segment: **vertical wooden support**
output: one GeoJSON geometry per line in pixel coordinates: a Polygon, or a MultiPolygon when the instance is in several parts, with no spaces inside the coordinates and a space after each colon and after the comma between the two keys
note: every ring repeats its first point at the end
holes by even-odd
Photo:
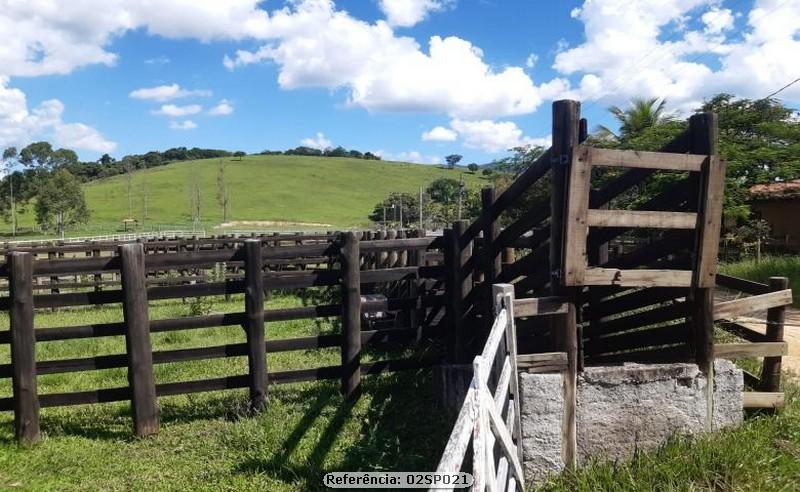
{"type": "Polygon", "coordinates": [[[474,268],[468,269],[464,268],[469,264],[473,254],[473,241],[466,241],[466,231],[469,225],[469,221],[464,220],[460,220],[453,223],[453,227],[459,244],[460,256],[458,263],[458,267],[460,274],[460,282],[457,288],[460,296],[461,310],[461,329],[464,333],[465,343],[465,350],[471,353],[475,353],[481,350],[473,345],[476,341],[476,325],[464,322],[470,317],[471,305],[467,305],[466,301],[471,292],[473,285],[474,268]],[[468,329],[469,324],[472,329],[468,329]]]}
{"type": "MultiPolygon", "coordinates": [[[[95,285],[94,289],[97,293],[102,290],[102,275],[103,274],[99,273],[94,274],[94,279],[95,285]]],[[[98,249],[94,249],[92,252],[92,258],[99,258],[101,255],[101,251],[98,249]]]]}
{"type": "Polygon", "coordinates": [[[443,238],[444,242],[445,290],[446,302],[445,306],[448,331],[448,342],[450,354],[450,362],[455,363],[465,362],[465,337],[462,329],[463,317],[463,304],[462,291],[460,287],[463,283],[460,258],[461,258],[461,250],[459,238],[455,229],[445,229],[443,238]]]}
{"type": "MultiPolygon", "coordinates": [[[[51,294],[58,294],[60,291],[58,287],[59,281],[59,277],[56,275],[50,277],[50,283],[52,287],[51,290],[51,294]]],[[[48,255],[48,260],[52,260],[57,258],[57,255],[56,251],[50,251],[46,254],[48,255]]]]}
{"type": "Polygon", "coordinates": [[[562,293],[564,241],[565,227],[565,212],[568,193],[568,184],[569,168],[572,162],[573,149],[577,146],[579,137],[579,126],[580,102],[568,100],[554,101],[552,108],[553,118],[553,130],[551,154],[551,190],[550,249],[549,256],[551,279],[550,291],[554,296],[562,293]]]}
{"type": "Polygon", "coordinates": [[[148,301],[145,280],[145,261],[142,243],[130,243],[119,246],[121,261],[121,279],[123,294],[123,312],[126,329],[126,346],[128,357],[128,377],[132,398],[132,409],[135,434],[141,437],[158,433],[159,423],[149,326],[148,301]]]}
{"type": "Polygon", "coordinates": [[[575,305],[569,302],[567,314],[555,318],[562,321],[558,331],[556,350],[567,352],[567,368],[563,373],[563,384],[564,410],[562,426],[562,457],[566,467],[571,468],[576,467],[577,447],[576,412],[577,406],[576,398],[577,394],[578,347],[577,332],[577,314],[575,305]]]}
{"type": "Polygon", "coordinates": [[[714,201],[716,195],[722,193],[724,184],[724,169],[714,169],[714,165],[721,165],[719,160],[714,158],[717,154],[718,144],[717,116],[713,113],[702,113],[691,116],[689,120],[690,145],[689,152],[697,154],[706,154],[710,157],[703,167],[700,179],[698,206],[698,229],[695,247],[698,255],[694,269],[696,273],[691,297],[694,304],[694,323],[693,350],[697,364],[704,373],[713,372],[714,351],[713,288],[707,287],[706,277],[710,274],[714,278],[716,267],[716,247],[710,245],[718,243],[719,235],[720,210],[713,206],[709,208],[709,204],[714,201]],[[713,253],[713,258],[707,256],[705,252],[713,253]]]}
{"type": "Polygon", "coordinates": [[[248,348],[249,386],[251,408],[252,412],[260,412],[263,408],[267,395],[267,372],[264,319],[264,285],[262,247],[261,241],[257,239],[248,239],[244,242],[245,262],[245,308],[247,321],[245,326],[248,348]]]}
{"type": "Polygon", "coordinates": [[[493,206],[497,198],[497,194],[494,187],[486,187],[481,190],[482,210],[485,221],[483,232],[484,241],[483,248],[483,268],[485,285],[493,285],[501,271],[501,259],[498,246],[496,243],[500,232],[500,225],[498,219],[494,219],[493,206]]]}
{"type": "Polygon", "coordinates": [[[472,443],[473,451],[473,485],[471,490],[478,492],[484,492],[488,481],[494,479],[494,477],[487,477],[487,471],[486,462],[494,457],[487,456],[487,435],[490,431],[488,421],[488,417],[484,406],[482,393],[487,391],[486,384],[482,375],[484,368],[482,367],[483,361],[480,354],[473,359],[473,381],[472,379],[474,401],[475,421],[473,429],[473,439],[472,443]]]}
{"type": "Polygon", "coordinates": [[[342,342],[342,392],[347,400],[351,402],[356,400],[360,396],[361,372],[360,367],[361,345],[361,303],[359,263],[360,251],[358,236],[351,231],[343,234],[343,242],[341,250],[342,290],[342,327],[343,331],[342,342]]]}
{"type": "Polygon", "coordinates": [[[523,463],[523,454],[521,430],[521,421],[518,372],[517,367],[517,341],[514,311],[514,286],[510,284],[496,284],[491,287],[495,308],[495,313],[499,313],[504,307],[508,311],[508,322],[504,336],[505,346],[507,350],[511,366],[511,375],[509,391],[512,400],[509,404],[513,405],[514,419],[510,431],[516,445],[519,462],[523,463]]]}
{"type": "Polygon", "coordinates": [[[33,263],[31,254],[23,252],[11,252],[7,258],[10,269],[9,285],[11,302],[10,317],[12,376],[15,438],[20,442],[27,444],[38,441],[40,436],[39,423],[39,404],[37,390],[35,348],[33,290],[33,263]]]}
{"type": "MultiPolygon", "coordinates": [[[[782,358],[780,357],[768,357],[764,358],[761,376],[760,386],[759,390],[765,392],[780,392],[782,358]]],[[[784,342],[785,305],[768,309],[767,314],[767,323],[766,332],[767,340],[771,342],[784,342]]],[[[789,282],[787,277],[771,277],[769,284],[772,291],[784,290],[789,288],[789,282]]]]}

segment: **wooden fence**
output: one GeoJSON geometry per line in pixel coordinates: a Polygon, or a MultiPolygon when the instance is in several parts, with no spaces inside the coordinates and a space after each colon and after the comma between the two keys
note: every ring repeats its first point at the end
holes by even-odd
{"type": "Polygon", "coordinates": [[[146,253],[142,243],[120,244],[116,255],[34,260],[32,252],[16,251],[9,254],[5,264],[0,265],[0,275],[8,280],[11,295],[0,298],[0,309],[10,310],[10,331],[0,331],[0,344],[11,344],[12,363],[0,365],[0,378],[12,378],[13,397],[0,399],[0,411],[14,410],[16,436],[23,441],[35,441],[39,436],[38,408],[130,400],[136,435],[147,435],[158,431],[157,397],[234,388],[249,388],[252,410],[261,409],[269,384],[340,378],[344,395],[352,399],[358,395],[362,375],[426,367],[439,361],[435,350],[430,357],[360,362],[362,348],[388,342],[404,348],[418,346],[420,340],[441,338],[439,325],[444,298],[442,265],[423,265],[426,252],[435,256],[440,240],[425,237],[360,241],[361,233],[347,233],[310,244],[268,245],[260,239],[247,239],[237,248],[146,253]],[[35,384],[38,375],[127,367],[129,386],[40,395],[35,384]],[[164,383],[155,382],[153,365],[241,356],[247,356],[249,372],[211,379],[164,383]],[[148,310],[154,300],[214,296],[244,293],[243,312],[152,320],[148,310]],[[153,352],[149,334],[221,326],[243,326],[245,342],[216,346],[153,352]],[[37,360],[35,343],[111,336],[125,336],[126,353],[64,360],[37,360]],[[121,303],[124,321],[52,328],[36,328],[36,310],[121,303]],[[342,356],[341,365],[273,372],[267,369],[266,354],[271,353],[339,346],[342,356]],[[244,277],[181,285],[146,286],[147,272],[206,268],[219,262],[242,268],[244,277]],[[264,322],[280,321],[341,316],[343,331],[339,334],[264,340],[264,322]],[[68,292],[35,294],[34,279],[43,276],[117,273],[120,277],[120,288],[110,290],[72,289],[68,292]],[[273,291],[290,291],[315,287],[340,288],[341,302],[293,308],[269,309],[264,294],[273,291]],[[404,319],[417,320],[411,325],[379,329],[362,329],[361,314],[377,311],[396,311],[410,314],[404,319]],[[360,293],[380,285],[402,285],[410,288],[387,290],[404,294],[379,300],[365,300],[360,293]],[[270,268],[284,260],[292,264],[303,263],[306,269],[286,271],[270,268]]]}

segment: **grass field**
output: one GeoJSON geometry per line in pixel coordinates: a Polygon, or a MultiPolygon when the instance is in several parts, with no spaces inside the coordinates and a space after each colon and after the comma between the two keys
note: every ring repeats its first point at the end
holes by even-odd
{"type": "Polygon", "coordinates": [[[764,283],[769,283],[769,278],[775,276],[784,276],[789,278],[789,284],[793,291],[793,296],[795,300],[795,306],[800,306],[800,257],[794,256],[765,256],[758,262],[754,259],[749,259],[734,263],[720,265],[720,269],[723,273],[764,283]]]}
{"type": "MultiPolygon", "coordinates": [[[[420,186],[425,187],[436,178],[449,177],[459,180],[460,170],[449,170],[436,166],[342,158],[282,156],[248,156],[240,159],[224,158],[230,198],[229,221],[279,221],[299,224],[273,225],[274,230],[305,230],[362,226],[369,225],[368,217],[375,205],[393,191],[417,193],[420,186]],[[320,224],[314,226],[301,223],[320,224]]],[[[203,226],[210,235],[221,222],[222,216],[217,200],[217,177],[220,158],[171,164],[133,173],[133,215],[145,229],[154,225],[191,226],[189,185],[194,166],[200,181],[203,226]],[[145,188],[147,192],[147,219],[144,214],[145,188]]],[[[118,231],[129,214],[126,176],[116,176],[86,184],[84,188],[91,213],[91,222],[71,235],[95,234],[118,231]]],[[[468,187],[477,188],[489,182],[481,175],[463,172],[468,187]]],[[[19,220],[20,227],[32,227],[35,221],[29,209],[19,220]]]]}
{"type": "MultiPolygon", "coordinates": [[[[423,371],[364,378],[364,395],[351,409],[343,404],[337,381],[271,386],[267,411],[255,417],[243,417],[247,404],[246,390],[229,391],[161,398],[161,432],[154,438],[134,439],[128,403],[42,409],[40,416],[44,440],[30,449],[20,448],[13,442],[13,415],[9,412],[0,413],[0,490],[252,490],[287,491],[320,489],[323,473],[339,470],[426,470],[438,457],[450,428],[434,409],[429,376],[423,371]]],[[[168,382],[247,373],[246,357],[155,365],[156,381],[168,382]]],[[[239,326],[153,334],[154,350],[163,350],[244,342],[244,334],[239,326]]],[[[39,392],[48,393],[127,385],[125,368],[39,377],[39,392]]],[[[125,352],[122,336],[93,339],[37,343],[38,360],[72,358],[125,352]]],[[[118,306],[93,309],[37,313],[37,328],[121,320],[118,306]]],[[[271,371],[339,364],[340,356],[337,348],[270,354],[267,360],[271,371]]],[[[338,320],[302,320],[267,324],[267,338],[279,338],[338,332],[338,320]]],[[[191,306],[178,300],[156,304],[150,311],[153,319],[189,315],[191,306]]],[[[243,299],[236,295],[229,303],[219,298],[213,305],[213,312],[241,311],[243,299]]],[[[302,304],[296,297],[273,297],[269,307],[288,307],[302,304]]],[[[10,380],[0,380],[0,396],[10,396],[10,380]]],[[[0,363],[9,363],[8,345],[1,347],[0,363]]],[[[387,354],[365,353],[365,361],[380,355],[385,359],[387,354]]],[[[8,317],[2,312],[0,321],[7,329],[8,317]]]]}

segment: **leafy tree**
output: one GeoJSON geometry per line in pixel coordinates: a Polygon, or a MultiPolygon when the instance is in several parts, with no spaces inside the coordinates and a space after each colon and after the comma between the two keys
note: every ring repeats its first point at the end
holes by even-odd
{"type": "Polygon", "coordinates": [[[607,109],[619,121],[620,125],[619,135],[601,124],[597,129],[597,136],[623,141],[638,136],[646,129],[674,120],[674,116],[665,112],[666,100],[657,98],[634,98],[627,109],[622,109],[617,106],[612,106],[607,109]]]}
{"type": "Polygon", "coordinates": [[[45,167],[49,166],[50,160],[53,153],[53,149],[50,143],[43,141],[31,143],[20,151],[19,156],[19,162],[24,165],[30,167],[38,166],[41,167],[45,167]]]}
{"type": "Polygon", "coordinates": [[[438,178],[427,187],[426,192],[430,197],[432,201],[439,204],[448,205],[453,204],[457,202],[460,189],[460,185],[459,181],[452,178],[438,178]]]}
{"type": "MultiPolygon", "coordinates": [[[[402,207],[402,226],[407,227],[415,225],[419,222],[419,199],[418,195],[407,193],[391,193],[387,198],[375,205],[372,212],[369,217],[373,222],[383,224],[385,215],[386,225],[390,227],[399,227],[400,213],[400,207],[402,207]]],[[[430,203],[430,200],[423,197],[423,203],[430,203]]],[[[428,210],[425,210],[425,215],[428,215],[428,210]]]]}
{"type": "MultiPolygon", "coordinates": [[[[4,149],[2,157],[7,173],[6,180],[9,188],[8,199],[10,207],[3,207],[4,211],[8,208],[10,208],[10,219],[12,226],[12,236],[16,236],[16,205],[14,195],[14,186],[15,174],[13,170],[13,166],[18,157],[17,148],[12,146],[4,149]]],[[[7,196],[4,192],[3,197],[7,196]]]]}
{"type": "Polygon", "coordinates": [[[473,162],[474,163],[471,163],[467,166],[469,171],[473,173],[475,173],[479,170],[479,166],[478,164],[473,162]]]}
{"type": "Polygon", "coordinates": [[[86,222],[90,214],[79,180],[64,169],[59,169],[52,172],[44,182],[38,194],[35,209],[37,223],[44,229],[48,230],[55,226],[58,237],[63,237],[65,227],[86,222]]]}
{"type": "Polygon", "coordinates": [[[526,169],[545,152],[545,148],[541,146],[524,145],[509,149],[512,153],[510,156],[494,161],[492,167],[498,171],[518,175],[526,169]]]}
{"type": "Polygon", "coordinates": [[[460,162],[463,157],[462,155],[454,154],[450,154],[452,155],[447,155],[445,158],[448,168],[452,169],[460,162]]]}

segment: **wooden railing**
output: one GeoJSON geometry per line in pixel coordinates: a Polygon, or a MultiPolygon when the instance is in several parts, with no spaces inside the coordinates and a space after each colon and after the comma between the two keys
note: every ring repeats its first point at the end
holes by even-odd
{"type": "Polygon", "coordinates": [[[461,471],[471,441],[473,454],[471,459],[474,491],[525,491],[524,477],[522,469],[522,453],[516,343],[513,285],[494,285],[492,292],[495,303],[496,316],[487,340],[480,355],[473,359],[473,378],[436,471],[445,473],[461,471]],[[495,390],[489,390],[492,383],[495,390]],[[499,447],[499,454],[494,452],[499,447]]]}
{"type": "Polygon", "coordinates": [[[792,294],[787,277],[771,277],[769,285],[720,274],[717,277],[717,284],[732,290],[739,291],[750,295],[732,300],[717,303],[714,308],[714,318],[724,330],[744,340],[744,343],[731,343],[715,344],[714,351],[716,357],[729,359],[746,358],[763,358],[761,374],[756,375],[744,370],[746,384],[756,390],[743,393],[743,407],[748,408],[774,408],[783,406],[784,395],[780,390],[782,357],[788,355],[788,345],[784,340],[785,309],[793,303],[792,294]],[[739,318],[744,315],[767,310],[766,320],[754,320],[756,324],[766,323],[766,329],[764,333],[743,324],[739,318]]]}
{"type": "Polygon", "coordinates": [[[263,405],[267,384],[341,378],[342,391],[348,399],[358,397],[362,375],[432,366],[441,359],[436,349],[429,356],[361,362],[362,350],[371,346],[418,347],[421,340],[440,338],[439,324],[443,303],[441,266],[420,264],[425,251],[433,249],[436,238],[420,238],[360,241],[362,234],[344,233],[335,240],[293,245],[270,245],[257,238],[245,240],[237,248],[146,253],[142,242],[120,245],[115,256],[34,260],[33,253],[17,251],[9,254],[7,262],[0,266],[0,276],[7,277],[11,295],[0,297],[0,309],[10,311],[10,330],[0,330],[0,344],[10,344],[12,357],[10,364],[0,364],[0,378],[12,378],[13,397],[0,398],[0,411],[14,410],[16,437],[22,441],[35,441],[39,437],[38,408],[131,400],[136,435],[148,435],[158,430],[157,397],[236,388],[250,388],[251,406],[256,411],[263,405]],[[153,375],[156,364],[247,356],[248,373],[198,380],[159,383],[153,375]],[[149,311],[152,301],[225,295],[245,294],[241,312],[151,320],[149,311]],[[101,370],[112,368],[128,368],[128,386],[39,394],[35,380],[41,375],[101,370]],[[244,329],[242,343],[171,350],[152,350],[150,333],[241,325],[244,329]],[[49,328],[36,327],[38,309],[121,304],[124,321],[49,328]],[[41,360],[36,357],[36,343],[125,336],[125,353],[68,359],[41,360]],[[268,353],[325,348],[340,347],[343,361],[338,365],[268,372],[264,359],[268,353]],[[281,339],[264,339],[264,322],[342,316],[342,333],[281,339]],[[34,294],[34,278],[66,274],[89,275],[98,273],[120,275],[120,288],[108,290],[65,289],[57,294],[34,294]],[[219,262],[240,267],[244,276],[203,283],[147,286],[147,272],[210,268],[219,262]],[[316,305],[270,309],[265,293],[319,287],[339,288],[342,302],[322,301],[316,305]],[[377,311],[394,311],[407,315],[394,326],[362,329],[361,315],[377,311]],[[269,268],[275,261],[299,262],[312,257],[307,269],[284,271],[269,268]],[[397,293],[378,301],[360,296],[362,291],[378,287],[397,293]]]}

